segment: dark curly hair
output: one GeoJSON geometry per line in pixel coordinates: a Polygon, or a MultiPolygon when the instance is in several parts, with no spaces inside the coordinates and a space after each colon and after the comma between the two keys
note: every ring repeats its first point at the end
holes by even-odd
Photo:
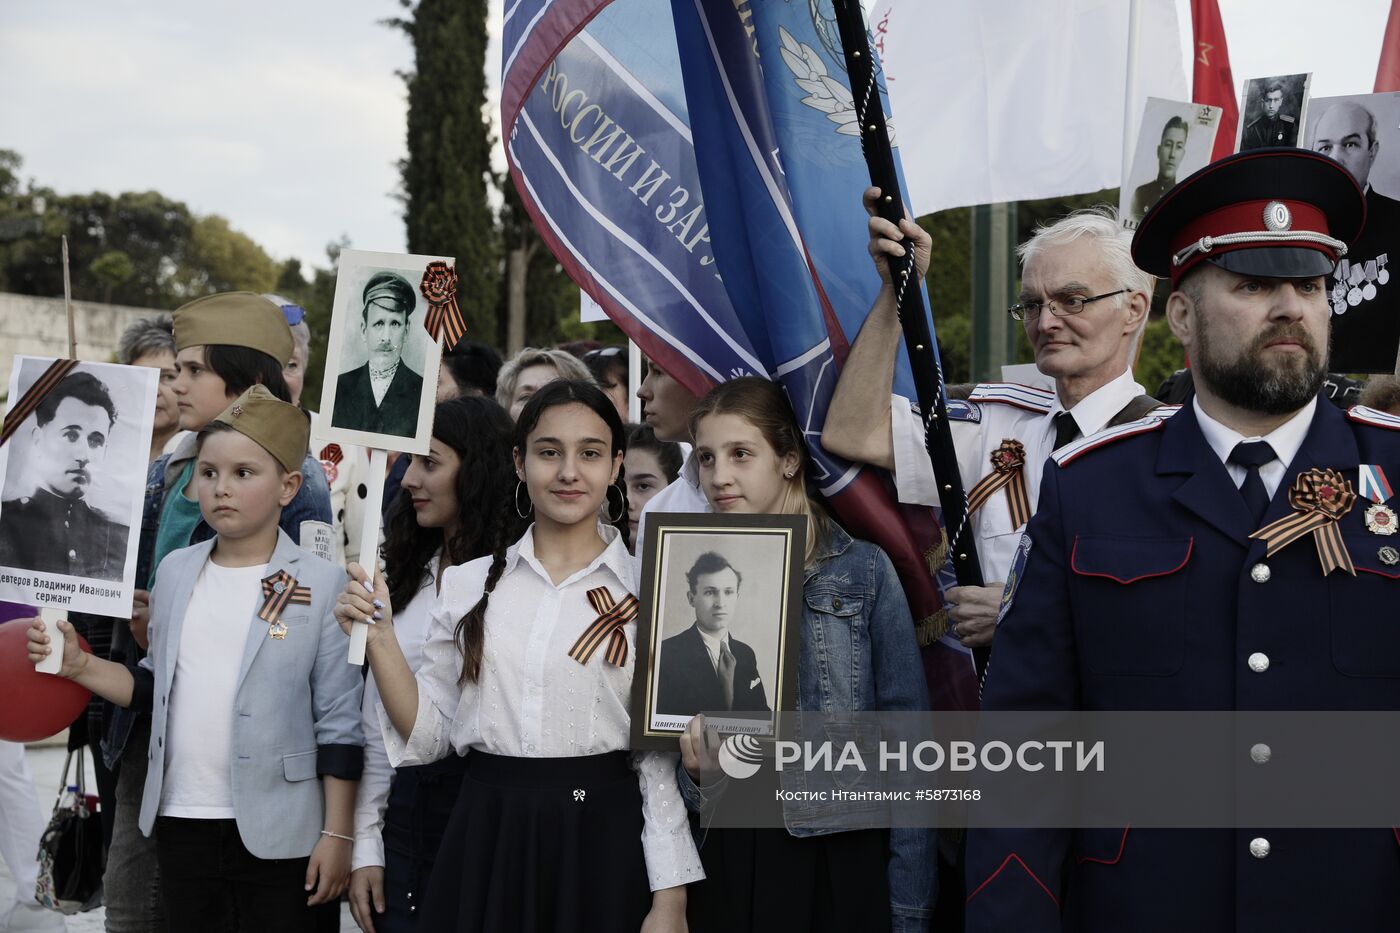
{"type": "Polygon", "coordinates": [[[525,525],[509,505],[516,480],[513,470],[511,448],[514,426],[506,412],[491,397],[471,396],[440,403],[434,409],[433,438],[450,447],[461,459],[454,485],[461,520],[451,540],[444,542],[442,529],[419,527],[408,490],[401,490],[389,513],[384,548],[386,572],[392,610],[402,611],[423,586],[432,555],[443,547],[442,570],[489,554],[495,534],[520,535],[525,525]]]}
{"type": "MultiPolygon", "coordinates": [[[[504,570],[507,548],[524,533],[499,517],[504,514],[517,518],[515,476],[511,473],[512,485],[501,504],[504,508],[492,522],[491,554],[492,558],[481,599],[459,620],[455,635],[464,664],[458,683],[477,682],[483,657],[485,618],[490,597],[504,570]]],[[[608,427],[611,437],[610,452],[613,457],[626,452],[626,431],[614,405],[597,386],[584,381],[558,380],[541,387],[526,403],[515,426],[514,447],[523,453],[528,447],[528,441],[544,412],[553,407],[575,403],[582,404],[600,417],[608,427]]],[[[625,487],[619,470],[618,481],[612,485],[622,496],[622,514],[614,524],[625,541],[627,529],[627,507],[625,487]]]]}

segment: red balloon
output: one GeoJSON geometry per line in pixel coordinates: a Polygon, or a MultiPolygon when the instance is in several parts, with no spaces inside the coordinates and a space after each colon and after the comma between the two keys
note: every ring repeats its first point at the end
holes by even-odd
{"type": "MultiPolygon", "coordinates": [[[[83,711],[91,696],[90,691],[74,682],[56,675],[37,673],[28,658],[27,634],[33,618],[13,620],[0,625],[0,739],[17,742],[31,742],[50,737],[67,728],[83,711]]],[[[80,647],[91,654],[90,645],[79,635],[80,647]]]]}

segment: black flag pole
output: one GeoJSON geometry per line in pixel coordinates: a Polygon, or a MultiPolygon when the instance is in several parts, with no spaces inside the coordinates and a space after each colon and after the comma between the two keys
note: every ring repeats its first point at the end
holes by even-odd
{"type": "MultiPolygon", "coordinates": [[[[917,399],[925,430],[926,448],[939,489],[950,556],[958,585],[984,585],[968,514],[968,504],[949,427],[944,380],[928,324],[928,313],[911,248],[903,257],[887,256],[896,293],[898,315],[911,365],[917,399]]],[[[876,62],[869,46],[868,34],[859,0],[834,0],[834,9],[858,122],[863,151],[872,184],[882,189],[877,208],[880,216],[897,225],[904,216],[904,204],[876,78],[876,62]]],[[[989,649],[972,649],[979,680],[985,675],[989,649]]]]}

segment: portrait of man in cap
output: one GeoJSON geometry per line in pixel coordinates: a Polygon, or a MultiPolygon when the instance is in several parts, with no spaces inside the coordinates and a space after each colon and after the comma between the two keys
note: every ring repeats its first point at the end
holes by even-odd
{"type": "Polygon", "coordinates": [[[1400,343],[1400,285],[1392,286],[1389,257],[1396,230],[1400,228],[1400,202],[1378,191],[1375,182],[1393,179],[1395,157],[1400,154],[1400,145],[1388,150],[1381,139],[1381,127],[1394,126],[1400,113],[1400,95],[1384,94],[1314,101],[1316,116],[1309,121],[1307,147],[1342,164],[1365,192],[1366,222],[1362,232],[1326,280],[1332,327],[1332,367],[1335,372],[1392,373],[1400,343]]]}
{"type": "Polygon", "coordinates": [[[361,296],[360,333],[367,359],[365,363],[338,376],[332,418],[332,426],[370,433],[412,437],[416,432],[423,388],[423,376],[409,367],[403,356],[410,319],[416,306],[417,294],[413,285],[397,272],[385,270],[372,274],[365,284],[361,296]]]}
{"type": "Polygon", "coordinates": [[[21,450],[18,457],[12,449],[0,511],[0,565],[59,575],[117,581],[123,579],[130,526],[91,504],[89,494],[102,474],[118,412],[108,385],[90,372],[76,371],[67,375],[35,406],[32,418],[9,441],[21,450]]]}

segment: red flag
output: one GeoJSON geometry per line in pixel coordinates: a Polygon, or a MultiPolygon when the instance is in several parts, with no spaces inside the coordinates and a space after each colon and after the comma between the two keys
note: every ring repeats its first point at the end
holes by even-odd
{"type": "Polygon", "coordinates": [[[1212,157],[1218,159],[1233,152],[1239,115],[1235,89],[1229,61],[1225,33],[1216,0],[1191,0],[1191,12],[1194,35],[1195,56],[1193,66],[1193,102],[1222,107],[1222,113],[1212,157]]]}
{"type": "Polygon", "coordinates": [[[1377,74],[1374,89],[1376,93],[1400,91],[1400,0],[1392,0],[1391,8],[1383,38],[1377,74]]]}

